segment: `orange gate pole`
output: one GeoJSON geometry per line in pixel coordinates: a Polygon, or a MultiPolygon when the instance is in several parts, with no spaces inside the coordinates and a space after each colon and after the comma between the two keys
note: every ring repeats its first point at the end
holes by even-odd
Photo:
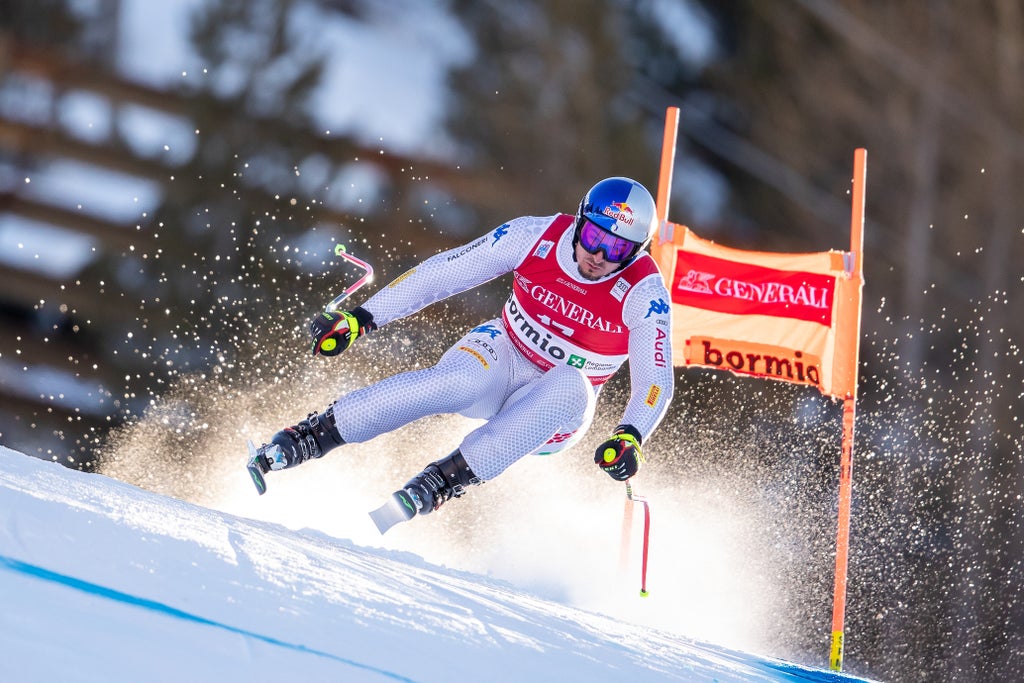
{"type": "MultiPolygon", "coordinates": [[[[830,665],[831,670],[841,671],[843,665],[845,616],[852,494],[852,467],[858,366],[859,362],[860,304],[853,310],[846,311],[851,318],[840,323],[843,334],[852,336],[848,344],[850,351],[846,358],[846,370],[853,379],[851,389],[844,399],[839,485],[838,515],[830,665]]],[[[854,261],[851,275],[860,284],[863,280],[863,232],[865,208],[866,151],[861,148],[855,150],[851,216],[851,251],[854,261]]]]}

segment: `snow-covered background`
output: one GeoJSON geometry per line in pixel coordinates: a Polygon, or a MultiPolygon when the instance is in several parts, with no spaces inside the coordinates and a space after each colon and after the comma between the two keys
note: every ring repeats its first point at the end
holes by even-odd
{"type": "Polygon", "coordinates": [[[501,580],[429,563],[414,554],[366,547],[319,532],[231,515],[156,494],[101,475],[80,473],[0,446],[0,681],[195,681],[536,681],[853,681],[859,679],[710,645],[668,631],[547,600],[501,580]]]}

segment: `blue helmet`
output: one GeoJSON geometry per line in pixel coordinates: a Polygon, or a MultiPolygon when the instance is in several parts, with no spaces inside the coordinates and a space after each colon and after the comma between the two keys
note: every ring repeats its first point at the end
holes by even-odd
{"type": "Polygon", "coordinates": [[[577,226],[582,226],[583,219],[589,220],[613,234],[636,243],[641,248],[647,245],[657,228],[657,214],[655,202],[648,190],[636,181],[623,177],[612,177],[601,181],[594,185],[582,199],[577,216],[577,226]]]}

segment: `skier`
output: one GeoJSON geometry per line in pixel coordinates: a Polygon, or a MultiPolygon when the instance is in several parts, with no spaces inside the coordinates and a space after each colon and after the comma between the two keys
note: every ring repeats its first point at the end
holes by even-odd
{"type": "Polygon", "coordinates": [[[430,414],[455,413],[488,421],[466,435],[456,451],[430,464],[396,493],[409,509],[405,517],[428,514],[469,487],[493,479],[525,455],[557,453],[579,442],[591,424],[600,387],[629,359],[631,395],[619,425],[595,453],[595,463],[615,480],[624,481],[636,474],[643,460],[641,446],[664,417],[673,393],[669,296],[655,261],[645,250],[657,226],[655,202],[648,191],[636,181],[616,176],[597,183],[584,195],[575,216],[517,217],[469,243],[431,257],[399,277],[353,310],[319,313],[310,325],[313,355],[336,356],[372,330],[511,271],[514,283],[501,315],[474,328],[448,349],[433,367],[398,374],[340,397],[325,410],[280,431],[254,453],[255,466],[263,473],[296,466],[344,444],[363,442],[430,414]]]}

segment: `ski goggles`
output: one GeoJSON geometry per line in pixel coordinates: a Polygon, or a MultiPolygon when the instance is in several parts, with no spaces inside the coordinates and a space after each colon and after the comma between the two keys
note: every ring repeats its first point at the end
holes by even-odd
{"type": "Polygon", "coordinates": [[[579,234],[579,243],[588,253],[595,254],[603,252],[605,260],[612,263],[621,263],[631,258],[640,247],[637,243],[614,235],[590,220],[584,218],[579,234]]]}

